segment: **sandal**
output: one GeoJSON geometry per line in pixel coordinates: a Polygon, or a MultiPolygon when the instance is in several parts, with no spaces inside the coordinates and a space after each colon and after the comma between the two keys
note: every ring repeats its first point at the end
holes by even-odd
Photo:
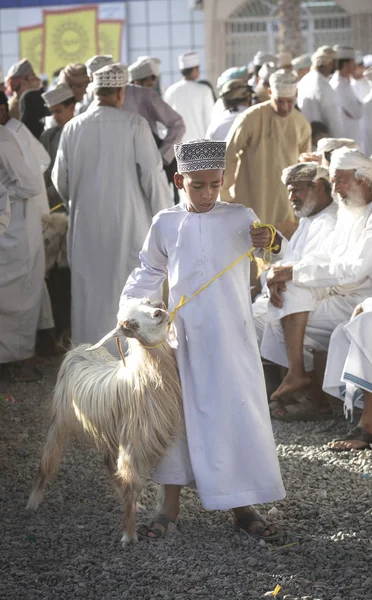
{"type": "Polygon", "coordinates": [[[337,442],[359,441],[364,443],[366,447],[354,449],[359,450],[372,449],[372,434],[366,431],[360,426],[355,426],[346,436],[334,440],[327,445],[327,449],[334,452],[341,452],[345,451],[347,452],[353,449],[353,448],[335,448],[329,445],[337,442]]]}
{"type": "Polygon", "coordinates": [[[155,515],[155,516],[148,525],[144,524],[141,524],[138,530],[138,537],[142,539],[153,541],[157,541],[163,537],[166,533],[172,531],[173,533],[177,526],[178,522],[178,518],[175,520],[170,519],[167,515],[159,513],[155,515]],[[153,533],[153,536],[149,536],[149,533],[153,533]],[[158,528],[158,525],[163,526],[158,528]]]}
{"type": "Polygon", "coordinates": [[[274,419],[286,422],[305,421],[319,421],[328,420],[333,418],[333,411],[322,413],[313,408],[298,403],[297,405],[291,405],[292,410],[287,410],[287,408],[283,407],[274,408],[270,410],[271,417],[274,419]]]}
{"type": "Polygon", "coordinates": [[[272,542],[277,540],[281,538],[282,536],[281,532],[277,530],[275,533],[268,535],[264,535],[264,532],[268,529],[271,524],[263,519],[255,510],[251,510],[248,512],[244,513],[244,515],[238,519],[235,516],[234,523],[234,527],[237,531],[245,533],[246,535],[258,540],[262,540],[266,542],[272,542]],[[251,531],[250,528],[253,523],[262,523],[262,532],[258,534],[258,531],[251,531]]]}

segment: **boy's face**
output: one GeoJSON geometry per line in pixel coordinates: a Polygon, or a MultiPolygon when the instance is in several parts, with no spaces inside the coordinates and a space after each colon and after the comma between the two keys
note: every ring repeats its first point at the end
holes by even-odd
{"type": "Polygon", "coordinates": [[[72,119],[74,115],[75,105],[73,103],[66,106],[63,104],[58,104],[50,108],[50,111],[59,127],[63,127],[68,121],[72,119]]]}
{"type": "Polygon", "coordinates": [[[203,170],[182,174],[176,173],[174,177],[175,186],[179,189],[184,189],[186,193],[188,202],[188,209],[190,212],[203,213],[210,211],[214,206],[218,197],[223,181],[223,170],[203,170]]]}

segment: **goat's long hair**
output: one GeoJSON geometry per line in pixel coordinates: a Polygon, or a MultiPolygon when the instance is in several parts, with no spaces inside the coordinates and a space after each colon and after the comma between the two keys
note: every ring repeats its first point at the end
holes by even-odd
{"type": "Polygon", "coordinates": [[[43,491],[50,476],[57,473],[65,440],[78,432],[83,432],[86,438],[105,454],[106,463],[112,475],[121,486],[125,509],[124,517],[125,541],[135,538],[135,520],[136,502],[142,486],[144,476],[162,459],[178,434],[182,433],[183,421],[180,380],[173,350],[165,343],[157,348],[145,349],[136,339],[128,339],[129,349],[126,365],[114,358],[103,347],[87,353],[89,346],[83,345],[69,351],[65,357],[59,372],[54,394],[51,424],[35,484],[28,503],[28,508],[36,509],[42,500],[43,491]]]}

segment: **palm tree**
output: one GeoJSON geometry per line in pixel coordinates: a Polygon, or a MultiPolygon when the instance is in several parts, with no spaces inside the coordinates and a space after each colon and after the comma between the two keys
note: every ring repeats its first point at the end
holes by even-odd
{"type": "Polygon", "coordinates": [[[279,51],[290,51],[293,56],[299,56],[302,52],[301,16],[301,0],[278,0],[279,33],[279,51]]]}

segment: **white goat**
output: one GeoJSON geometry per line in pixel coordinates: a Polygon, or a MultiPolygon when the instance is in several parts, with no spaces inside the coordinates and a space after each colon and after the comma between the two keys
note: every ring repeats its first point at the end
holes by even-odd
{"type": "Polygon", "coordinates": [[[68,266],[67,259],[67,246],[66,241],[68,226],[68,216],[62,213],[42,214],[42,226],[44,241],[46,260],[46,274],[56,265],[59,267],[63,267],[68,266]]]}
{"type": "Polygon", "coordinates": [[[137,540],[135,527],[137,502],[145,476],[166,453],[183,424],[180,381],[174,353],[165,340],[170,315],[157,304],[142,300],[129,300],[118,316],[121,326],[111,332],[95,346],[79,346],[66,354],[58,375],[54,396],[51,423],[35,483],[28,502],[27,508],[36,510],[42,500],[45,487],[49,478],[57,473],[62,456],[64,444],[71,435],[82,431],[90,442],[94,443],[105,455],[105,461],[113,481],[119,484],[124,505],[123,533],[122,544],[137,540]],[[128,337],[129,351],[125,366],[100,346],[109,339],[121,335],[128,337]]]}

